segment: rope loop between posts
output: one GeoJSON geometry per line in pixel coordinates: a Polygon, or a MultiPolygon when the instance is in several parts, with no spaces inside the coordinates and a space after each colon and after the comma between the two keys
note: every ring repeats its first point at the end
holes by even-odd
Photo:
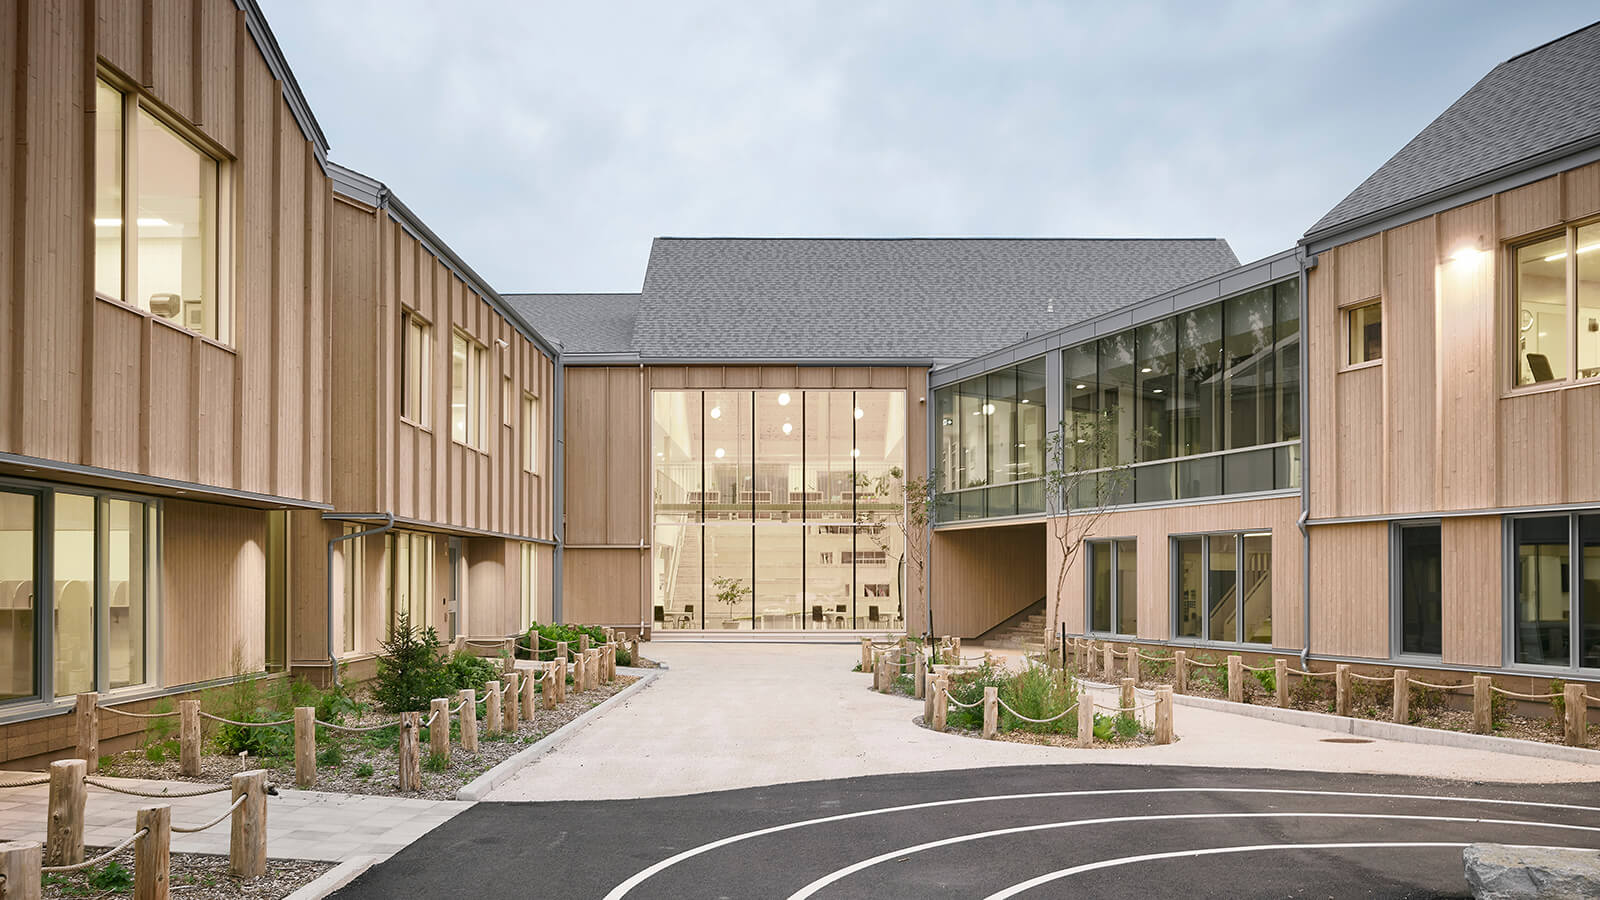
{"type": "Polygon", "coordinates": [[[92,776],[84,778],[86,784],[94,786],[117,793],[134,796],[156,799],[182,799],[224,792],[232,788],[228,785],[203,788],[190,791],[172,792],[165,790],[159,791],[121,787],[92,776]]]}
{"type": "Polygon", "coordinates": [[[1202,662],[1196,659],[1186,657],[1186,661],[1189,665],[1194,666],[1208,668],[1220,668],[1219,664],[1213,663],[1202,662]]]}
{"type": "Polygon", "coordinates": [[[1407,678],[1408,684],[1430,689],[1448,691],[1470,690],[1474,687],[1470,684],[1457,684],[1453,685],[1433,684],[1415,679],[1407,678]]]}
{"type": "Polygon", "coordinates": [[[503,647],[507,639],[493,640],[467,639],[463,639],[463,643],[476,646],[495,647],[503,647]]]}
{"type": "Polygon", "coordinates": [[[1013,716],[1024,721],[1036,724],[1047,724],[1059,720],[1077,708],[1080,701],[1076,701],[1055,716],[1043,719],[1032,718],[1018,712],[1007,704],[1004,700],[997,698],[998,705],[1013,716]]]}
{"type": "Polygon", "coordinates": [[[1600,705],[1600,699],[1585,693],[1583,696],[1589,705],[1600,705]]]}
{"type": "Polygon", "coordinates": [[[1164,662],[1171,661],[1174,657],[1170,655],[1166,656],[1147,654],[1142,651],[1138,651],[1138,655],[1143,659],[1147,661],[1158,662],[1164,662]]]}
{"type": "Polygon", "coordinates": [[[1350,673],[1352,678],[1362,681],[1377,683],[1390,682],[1394,681],[1394,675],[1380,677],[1376,676],[1368,676],[1353,672],[1350,673]]]}
{"type": "Polygon", "coordinates": [[[1319,672],[1301,669],[1290,666],[1286,668],[1287,672],[1305,677],[1331,677],[1336,675],[1336,671],[1319,672]]]}
{"type": "Polygon", "coordinates": [[[401,722],[384,723],[368,726],[346,726],[324,721],[319,719],[313,719],[317,724],[337,731],[349,733],[358,733],[378,731],[383,729],[400,727],[401,722]]]}
{"type": "Polygon", "coordinates": [[[1533,694],[1524,694],[1510,691],[1491,685],[1491,690],[1496,693],[1503,695],[1531,701],[1542,700],[1548,700],[1565,696],[1561,693],[1533,694]]]}
{"type": "Polygon", "coordinates": [[[227,724],[247,728],[270,727],[293,724],[295,720],[291,717],[286,719],[266,722],[246,722],[231,720],[202,711],[199,716],[227,724]]]}
{"type": "Polygon", "coordinates": [[[422,721],[420,727],[430,727],[434,721],[435,721],[439,714],[437,710],[432,710],[426,720],[422,721]]]}
{"type": "Polygon", "coordinates": [[[1093,704],[1096,708],[1118,713],[1131,713],[1153,708],[1156,704],[1153,702],[1131,706],[1112,706],[1096,702],[1093,704]]]}
{"type": "Polygon", "coordinates": [[[20,788],[47,784],[50,780],[48,774],[13,782],[0,783],[0,789],[11,788],[20,788]]]}
{"type": "Polygon", "coordinates": [[[1275,667],[1270,666],[1254,667],[1241,663],[1241,669],[1254,673],[1275,671],[1275,667]]]}
{"type": "Polygon", "coordinates": [[[952,703],[961,708],[974,708],[981,705],[983,701],[981,700],[970,703],[964,703],[955,698],[947,689],[944,693],[948,702],[952,703]]]}
{"type": "Polygon", "coordinates": [[[43,874],[53,874],[68,873],[88,868],[99,864],[112,858],[123,851],[137,840],[150,832],[147,826],[135,832],[115,847],[99,856],[74,864],[61,866],[42,866],[39,871],[43,874]]]}
{"type": "Polygon", "coordinates": [[[148,719],[168,718],[179,715],[177,711],[162,713],[137,713],[118,709],[114,707],[101,705],[97,707],[98,710],[109,712],[116,715],[133,718],[148,719]]]}
{"type": "Polygon", "coordinates": [[[466,705],[466,700],[461,700],[454,708],[450,710],[450,715],[454,716],[459,713],[466,705]]]}
{"type": "Polygon", "coordinates": [[[173,833],[197,833],[213,827],[229,817],[248,799],[248,794],[241,794],[227,809],[214,819],[204,825],[194,826],[181,826],[174,823],[169,826],[173,833]]]}

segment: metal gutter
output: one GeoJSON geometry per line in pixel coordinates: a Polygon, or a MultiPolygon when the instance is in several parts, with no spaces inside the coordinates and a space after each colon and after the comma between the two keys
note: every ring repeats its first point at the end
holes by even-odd
{"type": "MultiPolygon", "coordinates": [[[[312,510],[332,510],[332,504],[276,495],[264,494],[111,469],[0,452],[0,464],[10,464],[22,467],[23,471],[13,474],[22,479],[49,474],[66,474],[120,483],[124,486],[135,485],[150,489],[167,490],[198,501],[221,499],[239,501],[264,507],[277,508],[285,507],[312,510]]],[[[87,485],[92,486],[114,487],[117,485],[87,485]]]]}
{"type": "Polygon", "coordinates": [[[337,685],[339,681],[339,671],[334,644],[333,626],[335,605],[334,594],[333,559],[336,545],[344,541],[352,540],[386,532],[392,529],[395,523],[395,516],[391,513],[365,515],[349,514],[324,515],[324,521],[354,519],[383,520],[385,524],[377,527],[347,534],[341,534],[327,540],[325,570],[326,594],[326,614],[325,629],[328,658],[326,664],[332,672],[332,683],[337,685]]]}
{"type": "Polygon", "coordinates": [[[1296,252],[1300,274],[1299,281],[1299,395],[1300,481],[1301,513],[1296,522],[1302,537],[1302,602],[1303,634],[1300,669],[1307,669],[1311,644],[1311,553],[1310,536],[1307,525],[1310,515],[1309,488],[1309,442],[1307,434],[1309,419],[1308,405],[1309,342],[1306,324],[1309,320],[1309,271],[1316,266],[1316,257],[1310,257],[1299,247],[1296,252]]]}
{"type": "Polygon", "coordinates": [[[564,552],[563,548],[565,507],[564,502],[565,461],[564,422],[564,359],[558,356],[555,361],[552,421],[552,460],[548,461],[552,474],[552,532],[554,536],[552,575],[552,623],[563,623],[564,552]]]}

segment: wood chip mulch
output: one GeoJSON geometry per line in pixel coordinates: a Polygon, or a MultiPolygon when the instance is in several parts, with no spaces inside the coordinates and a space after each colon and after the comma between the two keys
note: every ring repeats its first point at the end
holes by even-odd
{"type": "MultiPolygon", "coordinates": [[[[335,866],[333,862],[277,859],[269,860],[266,874],[256,878],[240,879],[228,874],[228,857],[223,855],[173,852],[170,856],[169,885],[172,896],[200,900],[281,900],[335,866]]],[[[130,847],[107,862],[78,872],[44,875],[42,896],[48,900],[63,900],[67,898],[92,898],[98,900],[133,896],[134,850],[130,847]],[[121,867],[126,873],[121,880],[127,884],[126,891],[115,887],[119,879],[106,870],[114,864],[121,867]]],[[[96,856],[107,848],[86,848],[86,857],[96,856]]]]}

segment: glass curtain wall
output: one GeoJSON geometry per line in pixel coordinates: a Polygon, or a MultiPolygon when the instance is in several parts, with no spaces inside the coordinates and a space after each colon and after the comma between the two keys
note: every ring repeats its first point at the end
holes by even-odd
{"type": "Polygon", "coordinates": [[[35,538],[38,498],[32,493],[0,491],[0,648],[6,652],[0,659],[0,701],[32,696],[38,692],[35,649],[38,625],[35,595],[37,546],[35,538]]]}
{"type": "MultiPolygon", "coordinates": [[[[888,477],[892,469],[905,470],[906,400],[903,391],[785,390],[656,391],[652,395],[653,511],[653,625],[663,629],[787,629],[891,627],[904,619],[900,542],[895,528],[876,525],[903,507],[900,485],[888,477]]],[[[986,456],[986,442],[974,451],[986,456]]]]}
{"type": "Polygon", "coordinates": [[[1045,466],[1046,404],[1045,359],[1039,358],[964,381],[936,392],[937,438],[936,485],[941,521],[1041,513],[1045,509],[1041,480],[1045,466]]]}

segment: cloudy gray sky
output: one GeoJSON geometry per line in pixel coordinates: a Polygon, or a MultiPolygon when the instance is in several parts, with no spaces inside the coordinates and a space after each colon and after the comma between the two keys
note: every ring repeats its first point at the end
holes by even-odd
{"type": "Polygon", "coordinates": [[[651,237],[659,235],[814,236],[1221,236],[1247,261],[1283,249],[1494,64],[1595,20],[1593,1],[1524,3],[1346,1],[1315,3],[866,2],[491,2],[479,0],[259,0],[340,162],[384,181],[501,291],[630,291],[639,289],[651,237]]]}

